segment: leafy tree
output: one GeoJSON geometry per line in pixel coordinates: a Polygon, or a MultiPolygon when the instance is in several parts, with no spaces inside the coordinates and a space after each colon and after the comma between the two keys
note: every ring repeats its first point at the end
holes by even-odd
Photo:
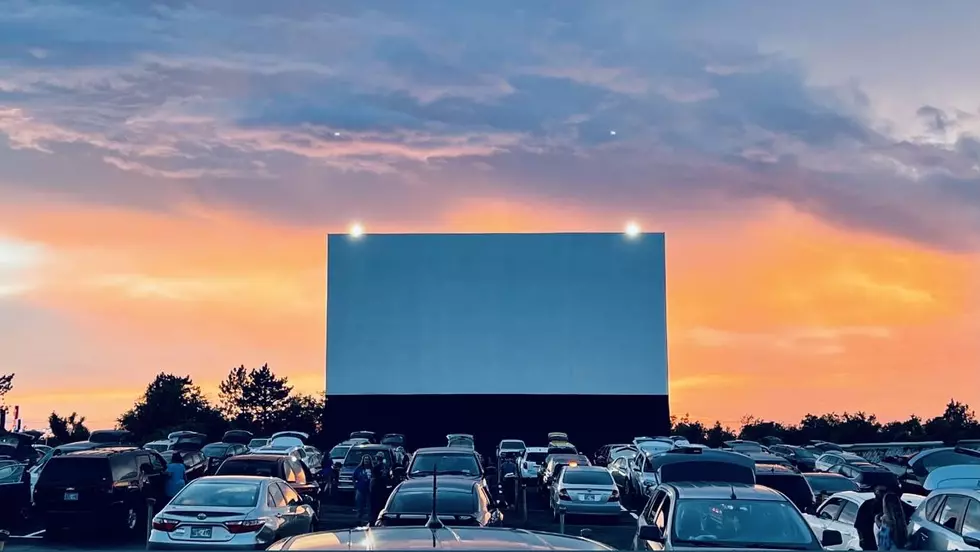
{"type": "Polygon", "coordinates": [[[280,425],[275,430],[293,430],[302,431],[312,435],[319,433],[322,428],[322,420],[325,407],[325,399],[323,395],[316,397],[309,395],[299,395],[290,397],[282,419],[278,421],[280,425]]]}
{"type": "Polygon", "coordinates": [[[60,417],[56,412],[52,412],[49,418],[49,427],[55,441],[59,444],[65,444],[74,442],[87,440],[90,436],[90,432],[84,424],[86,418],[78,416],[76,412],[72,412],[68,417],[60,417]]]}
{"type": "Polygon", "coordinates": [[[703,425],[700,421],[692,421],[687,413],[681,418],[671,417],[672,429],[671,433],[685,438],[691,443],[700,444],[705,443],[708,428],[703,425]]]}
{"type": "Polygon", "coordinates": [[[232,369],[227,377],[219,386],[219,395],[223,411],[236,425],[261,434],[270,434],[288,420],[287,415],[292,403],[291,393],[293,388],[288,385],[288,379],[284,377],[280,378],[273,373],[267,363],[261,367],[247,371],[243,366],[232,369]]]}
{"type": "Polygon", "coordinates": [[[136,403],[132,409],[124,413],[118,420],[120,427],[133,433],[137,439],[150,440],[165,437],[170,431],[183,430],[198,431],[206,434],[213,439],[219,438],[227,424],[220,412],[210,404],[201,391],[193,382],[189,376],[181,377],[172,374],[160,373],[147,387],[143,395],[136,403]]]}
{"type": "Polygon", "coordinates": [[[0,375],[0,398],[1,398],[12,390],[13,386],[13,381],[15,374],[11,373],[12,374],[4,374],[0,375]]]}
{"type": "Polygon", "coordinates": [[[735,434],[730,428],[722,426],[720,422],[716,421],[714,425],[705,432],[705,444],[710,447],[715,448],[722,446],[724,442],[735,439],[735,434]]]}
{"type": "Polygon", "coordinates": [[[947,443],[952,444],[962,439],[972,438],[980,434],[980,426],[973,411],[967,405],[951,399],[942,415],[932,419],[924,424],[924,432],[934,440],[941,440],[947,443]]]}
{"type": "Polygon", "coordinates": [[[739,433],[739,438],[745,440],[758,441],[764,437],[770,436],[785,440],[788,432],[787,428],[778,422],[761,420],[752,417],[743,420],[743,425],[739,433]]]}

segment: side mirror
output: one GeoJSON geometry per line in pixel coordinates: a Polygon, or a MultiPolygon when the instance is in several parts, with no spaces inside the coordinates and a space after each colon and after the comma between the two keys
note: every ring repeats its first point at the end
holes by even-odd
{"type": "Polygon", "coordinates": [[[312,496],[304,494],[305,495],[301,495],[301,503],[305,505],[315,505],[316,501],[312,496]]]}
{"type": "Polygon", "coordinates": [[[841,545],[843,542],[842,534],[838,531],[834,530],[824,530],[822,534],[821,540],[821,544],[823,547],[836,546],[841,545]]]}
{"type": "Polygon", "coordinates": [[[976,548],[980,548],[980,532],[970,532],[963,535],[964,543],[969,546],[976,548]]]}
{"type": "Polygon", "coordinates": [[[660,529],[654,525],[644,525],[639,528],[638,538],[641,540],[657,542],[664,542],[664,537],[660,529]]]}

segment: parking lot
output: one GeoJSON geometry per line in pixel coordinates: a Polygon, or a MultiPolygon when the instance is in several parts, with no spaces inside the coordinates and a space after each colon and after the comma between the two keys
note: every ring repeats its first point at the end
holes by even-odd
{"type": "MultiPolygon", "coordinates": [[[[86,550],[115,550],[121,552],[132,550],[144,550],[146,545],[140,540],[107,539],[105,534],[80,535],[69,542],[55,542],[45,537],[43,533],[34,527],[33,531],[26,530],[11,538],[6,547],[5,552],[23,550],[39,551],[86,550]]],[[[580,535],[584,531],[588,537],[619,549],[630,549],[635,528],[635,518],[633,514],[625,510],[617,519],[586,519],[571,517],[566,519],[565,534],[580,535]]],[[[560,524],[553,520],[545,498],[530,490],[527,494],[528,513],[526,523],[520,511],[512,510],[505,512],[504,521],[506,526],[539,531],[560,532],[560,524]]],[[[321,503],[319,530],[335,530],[356,526],[356,517],[353,508],[345,503],[321,503]]]]}

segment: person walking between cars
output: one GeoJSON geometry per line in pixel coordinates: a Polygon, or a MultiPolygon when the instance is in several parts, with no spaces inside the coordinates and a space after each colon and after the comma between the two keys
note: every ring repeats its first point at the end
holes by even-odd
{"type": "Polygon", "coordinates": [[[511,504],[516,504],[516,488],[519,480],[518,475],[518,467],[513,455],[509,453],[501,457],[498,473],[498,484],[502,484],[503,498],[511,504]]]}
{"type": "Polygon", "coordinates": [[[877,550],[903,550],[907,543],[907,523],[904,508],[900,499],[895,493],[885,493],[882,497],[882,514],[876,519],[877,531],[877,550]]]}
{"type": "Polygon", "coordinates": [[[371,494],[373,474],[373,463],[370,455],[364,455],[361,460],[361,464],[356,468],[352,476],[355,492],[355,502],[358,522],[365,524],[370,523],[371,499],[371,494]]]}
{"type": "Polygon", "coordinates": [[[861,550],[870,551],[878,550],[875,522],[883,512],[883,497],[889,492],[886,486],[877,486],[874,490],[874,497],[870,499],[860,506],[854,522],[854,526],[858,534],[861,550]]]}
{"type": "Polygon", "coordinates": [[[372,471],[371,488],[371,501],[370,514],[372,520],[376,519],[384,505],[388,481],[388,463],[383,453],[379,451],[374,460],[374,466],[372,471]]]}
{"type": "Polygon", "coordinates": [[[184,464],[183,459],[180,453],[174,452],[171,457],[170,461],[167,466],[166,471],[167,477],[165,487],[166,495],[168,502],[172,499],[182,490],[186,483],[186,468],[184,464]]]}

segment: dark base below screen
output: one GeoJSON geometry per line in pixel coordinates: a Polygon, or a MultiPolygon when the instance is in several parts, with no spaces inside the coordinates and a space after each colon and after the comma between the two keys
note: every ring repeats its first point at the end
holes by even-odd
{"type": "Polygon", "coordinates": [[[567,433],[571,442],[584,452],[590,455],[603,444],[628,443],[636,436],[668,435],[670,430],[668,395],[435,395],[328,395],[324,421],[325,442],[320,444],[327,449],[348,437],[351,431],[368,430],[376,432],[379,438],[385,433],[403,433],[406,437],[406,448],[410,451],[426,446],[445,446],[447,433],[466,433],[474,435],[478,451],[490,456],[501,439],[523,439],[528,446],[547,446],[547,433],[558,431],[567,433]]]}

